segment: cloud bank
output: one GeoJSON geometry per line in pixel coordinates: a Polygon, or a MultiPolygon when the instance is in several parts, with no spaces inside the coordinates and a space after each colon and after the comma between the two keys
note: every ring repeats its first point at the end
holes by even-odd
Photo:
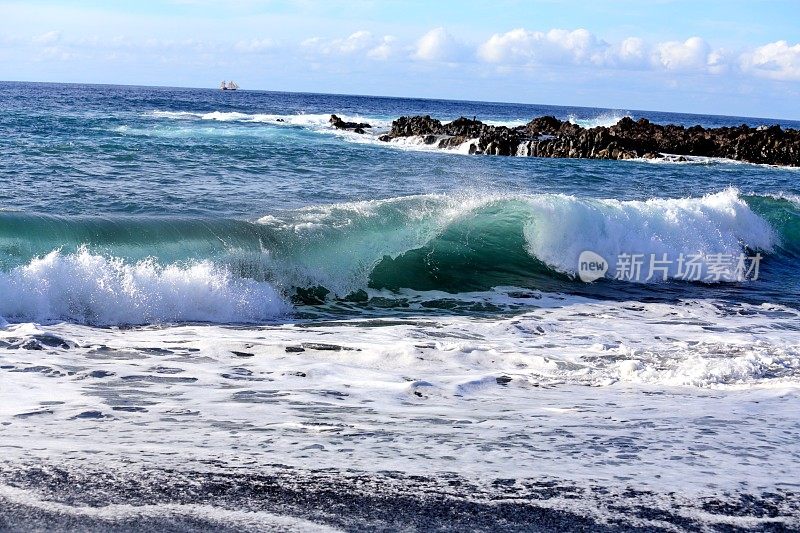
{"type": "Polygon", "coordinates": [[[4,35],[4,41],[18,47],[27,46],[42,57],[48,55],[77,60],[97,54],[97,50],[137,53],[158,53],[164,55],[201,52],[222,57],[231,54],[277,54],[305,61],[328,61],[367,60],[376,62],[443,63],[493,68],[498,72],[513,72],[513,68],[540,69],[551,67],[575,67],[600,71],[617,69],[712,75],[731,73],[778,81],[800,81],[800,43],[794,44],[781,40],[746,49],[730,50],[715,47],[700,36],[691,36],[684,40],[650,42],[636,35],[614,42],[608,41],[583,28],[569,30],[556,28],[543,31],[520,28],[494,34],[475,42],[462,41],[443,27],[436,27],[417,37],[404,39],[391,35],[377,35],[367,30],[360,30],[338,38],[309,37],[296,42],[278,42],[266,36],[232,42],[191,39],[178,40],[148,39],[138,40],[121,36],[104,40],[97,37],[70,37],[56,30],[25,38],[4,35]]]}
{"type": "Polygon", "coordinates": [[[242,32],[199,32],[167,33],[140,27],[127,34],[104,28],[78,30],[54,21],[26,30],[7,25],[0,35],[0,79],[213,87],[219,79],[235,78],[244,88],[542,103],[760,116],[779,116],[800,119],[795,102],[800,94],[800,42],[767,38],[736,45],[698,34],[673,35],[660,39],[625,32],[612,39],[586,28],[511,28],[493,33],[439,26],[412,30],[399,25],[366,27],[360,23],[345,27],[309,26],[305,33],[262,30],[259,25],[242,32]]]}

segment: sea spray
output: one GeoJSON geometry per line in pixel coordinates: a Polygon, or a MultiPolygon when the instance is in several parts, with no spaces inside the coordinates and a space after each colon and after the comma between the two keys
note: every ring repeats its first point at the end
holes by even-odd
{"type": "Polygon", "coordinates": [[[618,257],[624,254],[633,255],[665,257],[672,262],[667,277],[676,277],[679,257],[694,254],[705,256],[720,254],[737,256],[748,250],[772,251],[776,241],[776,233],[767,221],[752,211],[735,189],[728,189],[718,193],[697,198],[675,199],[653,199],[645,201],[585,200],[556,195],[531,198],[532,219],[524,230],[531,254],[560,272],[574,274],[578,267],[578,258],[583,251],[591,250],[610,262],[609,278],[614,275],[618,257]]]}

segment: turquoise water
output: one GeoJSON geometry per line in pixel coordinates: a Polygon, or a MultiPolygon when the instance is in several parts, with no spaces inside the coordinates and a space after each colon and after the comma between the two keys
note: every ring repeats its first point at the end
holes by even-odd
{"type": "MultiPolygon", "coordinates": [[[[643,111],[244,91],[5,83],[0,86],[0,269],[0,315],[12,320],[63,319],[103,322],[97,299],[123,302],[115,292],[164,290],[158,283],[126,289],[125,279],[146,261],[158,279],[164,269],[208,265],[228,283],[264,283],[293,309],[350,298],[366,289],[439,291],[455,294],[509,286],[603,297],[709,297],[796,305],[800,291],[794,263],[800,250],[800,218],[798,170],[718,161],[660,164],[637,161],[594,161],[470,156],[379,142],[374,138],[401,114],[430,114],[445,121],[463,115],[501,124],[520,124],[545,113],[586,125],[610,124],[627,115],[664,123],[800,127],[799,123],[766,119],[672,114],[643,111]],[[608,279],[589,285],[576,280],[577,253],[591,249],[610,259],[620,253],[669,253],[672,259],[683,253],[764,254],[759,280],[736,283],[628,283],[608,279]],[[364,136],[331,131],[326,122],[332,113],[373,123],[374,132],[364,136]],[[111,295],[84,294],[83,278],[112,278],[111,295]],[[52,276],[60,276],[61,289],[53,289],[52,276]],[[302,298],[311,289],[326,297],[302,298]]],[[[279,312],[276,307],[262,315],[247,314],[247,321],[269,320],[279,312]]],[[[143,313],[143,322],[169,321],[177,317],[143,313]]]]}

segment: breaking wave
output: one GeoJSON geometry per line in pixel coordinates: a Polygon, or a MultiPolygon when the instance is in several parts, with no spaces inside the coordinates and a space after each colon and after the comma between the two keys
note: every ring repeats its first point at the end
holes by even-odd
{"type": "MultiPolygon", "coordinates": [[[[321,286],[340,298],[366,288],[436,290],[458,293],[510,286],[566,291],[585,286],[575,278],[580,253],[591,249],[611,263],[607,277],[613,277],[616,257],[622,254],[666,255],[673,260],[681,254],[736,255],[758,251],[770,257],[800,256],[800,206],[790,198],[742,195],[733,188],[718,193],[695,198],[630,201],[582,198],[557,194],[523,195],[415,196],[319,206],[274,213],[256,221],[128,217],[108,218],[37,216],[11,212],[0,212],[0,315],[8,319],[73,320],[90,323],[142,323],[172,321],[249,322],[267,320],[290,310],[286,303],[296,290],[321,286]]],[[[673,265],[668,277],[678,277],[673,265]]]]}
{"type": "Polygon", "coordinates": [[[184,266],[173,264],[162,267],[149,259],[126,265],[121,259],[92,254],[84,247],[72,255],[54,251],[8,273],[0,273],[0,315],[11,320],[33,320],[39,322],[67,320],[91,324],[135,324],[196,321],[237,323],[263,321],[287,311],[288,307],[268,283],[233,276],[228,270],[206,261],[184,266]]]}

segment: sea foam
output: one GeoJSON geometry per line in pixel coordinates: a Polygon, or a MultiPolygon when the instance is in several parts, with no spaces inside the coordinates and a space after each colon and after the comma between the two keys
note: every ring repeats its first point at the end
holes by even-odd
{"type": "Polygon", "coordinates": [[[54,251],[25,265],[0,274],[0,315],[6,319],[44,322],[62,320],[91,324],[136,324],[193,321],[227,323],[264,321],[288,311],[289,307],[269,283],[235,277],[223,268],[208,261],[161,266],[150,259],[127,265],[120,259],[90,253],[85,247],[72,254],[54,251]]]}
{"type": "Polygon", "coordinates": [[[608,112],[591,118],[579,117],[574,114],[570,114],[567,119],[569,122],[585,128],[606,127],[613,126],[623,118],[632,116],[629,112],[618,112],[608,112]]]}
{"type": "MultiPolygon", "coordinates": [[[[589,250],[599,254],[610,263],[609,277],[614,275],[618,257],[622,254],[642,254],[646,259],[652,255],[673,262],[669,268],[668,277],[676,277],[679,256],[697,255],[708,256],[718,254],[736,256],[749,250],[771,252],[777,241],[776,233],[768,222],[754,212],[733,188],[698,198],[670,199],[657,198],[645,201],[587,200],[561,195],[545,195],[529,198],[533,219],[524,229],[530,253],[558,271],[571,274],[575,274],[581,252],[589,250]]],[[[722,281],[732,281],[732,276],[723,276],[722,281]]]]}
{"type": "MultiPolygon", "coordinates": [[[[216,111],[208,112],[170,111],[157,110],[147,114],[152,117],[179,120],[194,120],[228,122],[257,123],[268,123],[276,125],[295,126],[301,126],[314,129],[329,128],[331,113],[314,113],[280,114],[231,112],[216,111]]],[[[373,128],[389,128],[391,121],[374,117],[364,117],[360,115],[349,115],[338,113],[339,117],[348,122],[369,122],[373,128]]]]}

